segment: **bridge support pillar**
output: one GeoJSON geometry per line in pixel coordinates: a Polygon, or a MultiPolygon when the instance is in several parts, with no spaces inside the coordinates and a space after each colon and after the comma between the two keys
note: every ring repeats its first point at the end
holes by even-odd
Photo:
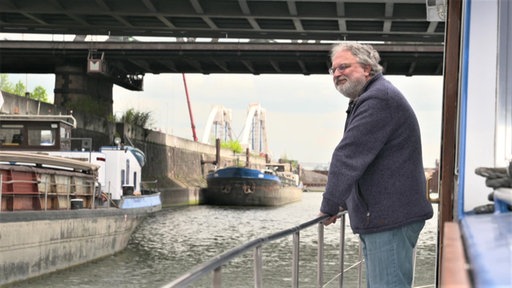
{"type": "Polygon", "coordinates": [[[82,66],[62,65],[55,68],[55,86],[54,91],[55,97],[54,104],[62,106],[74,111],[79,111],[93,114],[104,117],[110,117],[113,113],[113,98],[112,94],[113,84],[108,78],[100,76],[92,76],[87,74],[86,67],[82,66]]]}

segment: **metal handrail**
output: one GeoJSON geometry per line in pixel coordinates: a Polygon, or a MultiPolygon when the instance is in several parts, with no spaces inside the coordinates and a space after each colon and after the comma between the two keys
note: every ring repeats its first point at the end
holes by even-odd
{"type": "MultiPolygon", "coordinates": [[[[323,262],[324,241],[323,232],[324,228],[323,221],[330,216],[325,215],[314,219],[291,228],[283,230],[265,237],[258,238],[220,254],[205,262],[196,266],[184,274],[173,281],[161,287],[168,288],[184,287],[198,279],[213,271],[213,275],[212,284],[214,288],[221,287],[220,284],[222,266],[232,259],[245,253],[254,248],[254,287],[262,287],[262,256],[261,249],[262,245],[282,238],[293,234],[292,269],[292,287],[298,287],[299,267],[299,232],[304,229],[312,226],[318,223],[318,240],[317,287],[323,287],[323,262]]],[[[340,219],[340,273],[336,276],[339,277],[339,287],[343,287],[343,272],[345,233],[345,220],[346,210],[337,214],[340,219]]],[[[359,261],[357,265],[361,266],[359,261]]]]}

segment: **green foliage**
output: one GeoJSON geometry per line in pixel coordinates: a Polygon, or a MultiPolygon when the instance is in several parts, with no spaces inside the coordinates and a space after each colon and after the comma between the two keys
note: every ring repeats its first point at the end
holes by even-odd
{"type": "Polygon", "coordinates": [[[286,154],[284,157],[280,158],[278,162],[281,163],[290,163],[292,168],[292,170],[296,170],[299,166],[299,164],[297,160],[291,160],[286,158],[286,154]]]}
{"type": "Polygon", "coordinates": [[[93,99],[82,97],[72,102],[69,102],[65,104],[65,106],[68,110],[77,111],[88,114],[96,115],[100,116],[108,114],[108,108],[105,104],[104,102],[99,102],[93,99]]]}
{"type": "Polygon", "coordinates": [[[11,91],[14,91],[14,88],[11,82],[9,82],[8,75],[6,74],[0,74],[0,90],[11,93],[11,91]]]}
{"type": "MultiPolygon", "coordinates": [[[[9,81],[8,74],[0,74],[0,90],[16,95],[25,96],[26,92],[26,88],[22,81],[18,81],[15,85],[9,81]]],[[[32,99],[44,102],[49,103],[48,95],[45,89],[41,86],[36,86],[31,94],[30,92],[30,99],[32,99]]]]}
{"type": "Polygon", "coordinates": [[[115,123],[116,122],[115,115],[108,115],[107,117],[107,121],[111,123],[115,123]]]}
{"type": "Polygon", "coordinates": [[[137,126],[144,128],[149,129],[152,124],[153,120],[151,114],[151,112],[147,112],[135,111],[135,108],[131,108],[124,112],[124,113],[119,120],[119,122],[123,122],[129,124],[137,126]]]}
{"type": "Polygon", "coordinates": [[[30,98],[36,100],[43,102],[49,103],[48,95],[47,94],[46,90],[41,86],[37,86],[33,89],[35,90],[30,94],[30,98]]]}
{"type": "Polygon", "coordinates": [[[26,88],[22,81],[18,81],[15,85],[12,93],[16,95],[25,96],[26,90],[26,88]]]}
{"type": "Polygon", "coordinates": [[[241,153],[243,152],[243,148],[239,141],[235,140],[229,140],[229,141],[221,143],[221,147],[224,148],[232,150],[235,153],[241,153]]]}

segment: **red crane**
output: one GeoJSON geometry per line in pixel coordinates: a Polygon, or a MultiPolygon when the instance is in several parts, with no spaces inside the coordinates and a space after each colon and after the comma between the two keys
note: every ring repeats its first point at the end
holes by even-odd
{"type": "Polygon", "coordinates": [[[189,95],[187,86],[186,82],[185,73],[182,73],[182,76],[184,84],[187,100],[187,102],[189,113],[191,124],[192,131],[193,135],[193,139],[196,143],[198,140],[197,136],[196,134],[192,111],[190,103],[189,95]]]}

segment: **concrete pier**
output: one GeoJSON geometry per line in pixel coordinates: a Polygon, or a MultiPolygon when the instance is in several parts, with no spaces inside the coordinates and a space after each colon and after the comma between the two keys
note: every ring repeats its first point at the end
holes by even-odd
{"type": "Polygon", "coordinates": [[[87,68],[80,66],[62,65],[55,68],[55,86],[54,90],[55,96],[54,103],[59,106],[75,111],[79,111],[83,113],[94,114],[106,118],[113,114],[112,108],[113,98],[112,92],[113,84],[110,78],[95,76],[87,73],[87,68]]]}

